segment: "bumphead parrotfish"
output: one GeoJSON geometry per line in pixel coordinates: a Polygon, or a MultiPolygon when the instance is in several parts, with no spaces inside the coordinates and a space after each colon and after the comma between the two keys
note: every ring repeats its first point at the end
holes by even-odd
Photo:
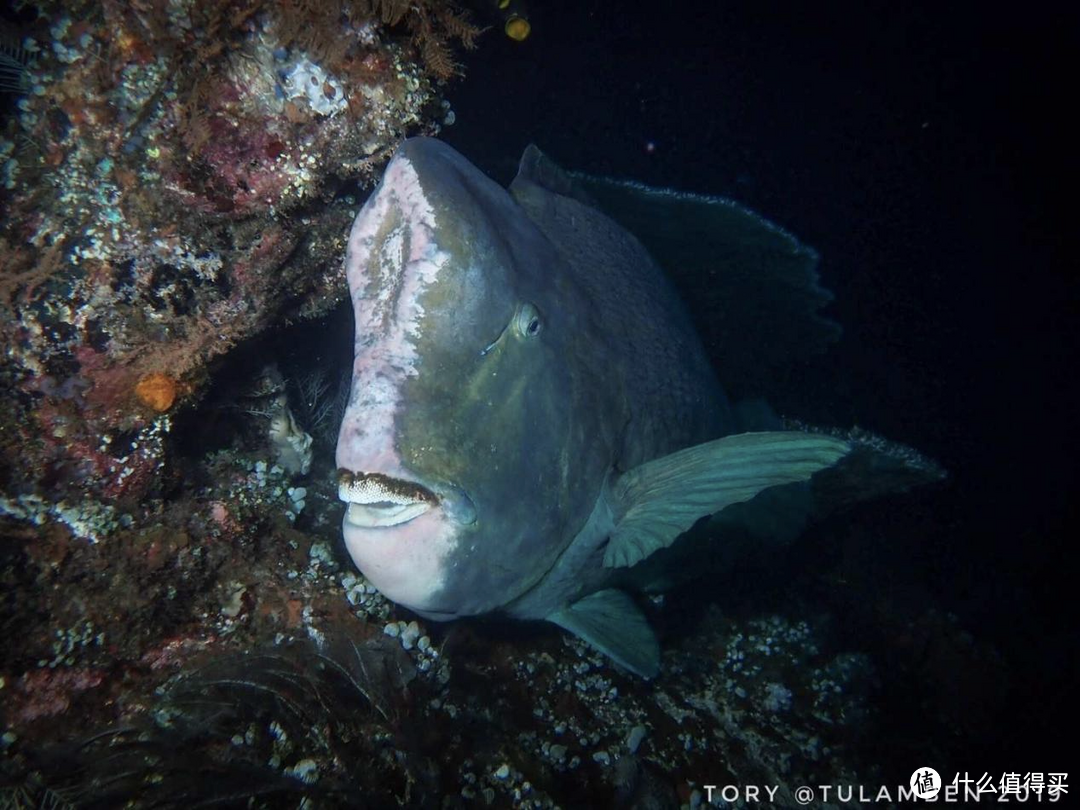
{"type": "Polygon", "coordinates": [[[355,314],[355,356],[350,394],[336,449],[345,544],[358,569],[388,598],[434,621],[500,611],[516,618],[549,620],[584,639],[625,667],[648,678],[659,671],[659,644],[625,585],[654,553],[668,547],[702,518],[712,515],[720,548],[728,537],[784,532],[831,504],[938,478],[939,470],[912,451],[868,436],[782,428],[776,420],[730,404],[676,291],[642,243],[598,206],[654,233],[639,235],[653,251],[684,263],[688,242],[709,253],[709,274],[747,299],[730,304],[727,352],[746,368],[777,350],[780,333],[803,345],[829,341],[836,327],[813,312],[830,297],[817,284],[814,254],[777,227],[727,201],[572,177],[530,145],[508,190],[500,187],[444,142],[416,137],[402,143],[351,228],[345,266],[355,314]],[[739,340],[740,322],[758,341],[739,340]]]}

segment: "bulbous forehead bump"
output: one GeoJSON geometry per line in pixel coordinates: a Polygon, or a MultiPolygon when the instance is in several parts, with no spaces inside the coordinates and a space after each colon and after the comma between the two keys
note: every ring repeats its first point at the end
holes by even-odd
{"type": "Polygon", "coordinates": [[[350,233],[346,255],[346,273],[355,316],[355,351],[352,388],[340,431],[336,454],[338,467],[342,469],[341,494],[351,508],[363,511],[365,502],[399,502],[419,515],[415,519],[389,530],[351,524],[347,512],[344,525],[345,543],[357,564],[386,596],[415,608],[424,608],[445,585],[446,559],[456,545],[457,526],[436,510],[437,498],[422,486],[404,484],[415,479],[400,457],[396,424],[402,411],[404,382],[419,374],[420,354],[418,347],[424,316],[423,295],[437,280],[450,258],[435,242],[436,212],[419,179],[417,169],[405,154],[398,154],[390,163],[379,186],[357,216],[350,233]]]}
{"type": "Polygon", "coordinates": [[[389,164],[379,187],[357,217],[350,234],[346,256],[346,274],[354,306],[356,344],[351,395],[338,443],[337,466],[359,472],[379,470],[397,475],[401,467],[394,440],[394,423],[401,406],[401,388],[406,379],[418,373],[419,359],[417,344],[424,312],[421,296],[437,279],[450,257],[435,244],[436,215],[412,162],[400,153],[389,164]]]}

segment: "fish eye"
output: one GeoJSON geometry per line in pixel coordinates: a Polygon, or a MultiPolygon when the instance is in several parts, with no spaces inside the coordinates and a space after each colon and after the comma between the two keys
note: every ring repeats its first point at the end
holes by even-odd
{"type": "Polygon", "coordinates": [[[518,333],[525,337],[534,337],[541,332],[543,326],[539,311],[530,303],[525,303],[520,308],[515,318],[515,326],[518,333]]]}

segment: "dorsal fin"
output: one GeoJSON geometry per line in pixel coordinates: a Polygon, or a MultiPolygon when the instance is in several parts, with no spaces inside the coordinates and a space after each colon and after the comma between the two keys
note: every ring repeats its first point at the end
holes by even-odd
{"type": "Polygon", "coordinates": [[[534,144],[529,144],[524,151],[520,161],[517,175],[508,190],[516,197],[530,184],[537,186],[553,193],[572,198],[592,207],[599,207],[574,176],[555,163],[534,144]]]}
{"type": "Polygon", "coordinates": [[[819,284],[817,253],[780,227],[731,200],[647,187],[639,184],[573,175],[577,189],[640,240],[680,290],[722,383],[733,396],[759,395],[768,392],[767,381],[776,377],[785,367],[821,352],[840,337],[840,325],[818,313],[834,296],[819,284]]]}
{"type": "Polygon", "coordinates": [[[785,367],[819,353],[840,336],[840,327],[818,311],[832,300],[832,294],[819,284],[817,253],[783,229],[731,200],[649,187],[635,183],[566,172],[532,144],[524,151],[511,192],[520,199],[532,185],[600,209],[638,239],[675,285],[687,305],[706,350],[725,388],[736,397],[768,394],[768,381],[782,376],[785,367]]]}

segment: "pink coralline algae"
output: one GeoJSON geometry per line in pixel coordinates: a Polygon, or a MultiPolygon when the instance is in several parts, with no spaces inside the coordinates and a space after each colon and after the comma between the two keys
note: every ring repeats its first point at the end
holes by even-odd
{"type": "Polygon", "coordinates": [[[12,719],[23,724],[46,717],[50,717],[66,712],[74,698],[81,693],[100,686],[106,676],[101,671],[84,669],[41,669],[26,673],[15,686],[16,697],[12,701],[14,715],[12,719]]]}
{"type": "Polygon", "coordinates": [[[273,326],[323,315],[345,296],[340,256],[363,189],[372,185],[389,154],[407,133],[437,131],[448,108],[439,98],[438,84],[455,73],[449,44],[471,45],[477,31],[445,1],[309,4],[251,0],[169,4],[107,2],[43,3],[41,22],[26,32],[27,92],[0,133],[0,336],[5,344],[0,364],[0,513],[38,522],[65,509],[105,515],[115,509],[135,513],[146,498],[162,494],[176,412],[198,401],[209,379],[208,362],[273,326]]]}

